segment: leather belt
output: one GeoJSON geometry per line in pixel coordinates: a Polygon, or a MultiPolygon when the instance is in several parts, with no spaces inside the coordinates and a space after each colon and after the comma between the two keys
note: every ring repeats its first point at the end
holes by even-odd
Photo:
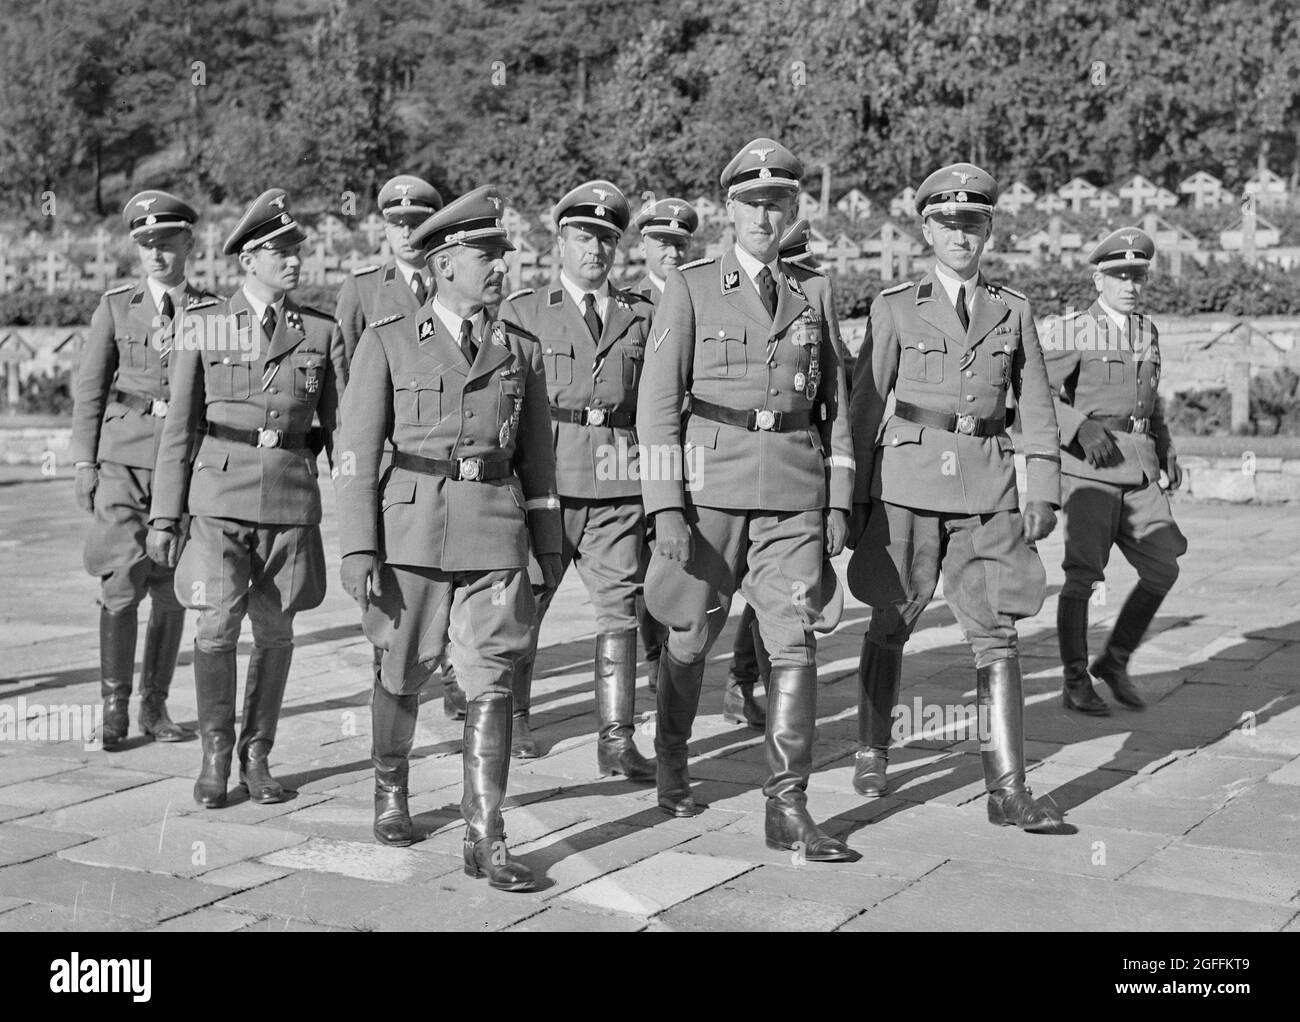
{"type": "Polygon", "coordinates": [[[1136,418],[1129,416],[1089,416],[1090,421],[1098,422],[1108,429],[1137,434],[1146,434],[1149,430],[1149,418],[1136,418]]]}
{"type": "Polygon", "coordinates": [[[508,477],[515,473],[510,459],[488,459],[480,457],[444,460],[428,458],[399,451],[393,454],[393,466],[428,475],[444,476],[453,480],[484,481],[508,477]]]}
{"type": "Polygon", "coordinates": [[[600,427],[630,428],[635,425],[635,413],[592,407],[578,409],[570,409],[551,406],[550,410],[553,421],[600,427]]]}
{"type": "Polygon", "coordinates": [[[788,432],[807,428],[815,422],[825,421],[826,413],[824,404],[806,411],[782,411],[770,409],[755,409],[741,410],[718,405],[692,396],[690,409],[692,414],[709,420],[742,427],[749,431],[788,432]]]}
{"type": "Polygon", "coordinates": [[[312,449],[313,432],[290,433],[279,429],[237,429],[208,421],[206,428],[207,434],[219,439],[237,442],[260,448],[312,449]]]}
{"type": "Polygon", "coordinates": [[[901,401],[896,401],[894,414],[905,421],[950,432],[977,437],[991,437],[1004,433],[1006,426],[1006,417],[982,419],[971,415],[963,415],[935,411],[901,401]]]}
{"type": "Polygon", "coordinates": [[[159,417],[166,417],[169,402],[165,399],[115,390],[112,399],[117,402],[144,414],[159,417]]]}

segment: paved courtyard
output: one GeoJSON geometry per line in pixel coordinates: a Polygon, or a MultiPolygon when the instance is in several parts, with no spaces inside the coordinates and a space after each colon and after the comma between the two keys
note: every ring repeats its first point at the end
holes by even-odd
{"type": "MultiPolygon", "coordinates": [[[[512,767],[506,822],[511,848],[542,877],[535,894],[500,894],[460,872],[460,725],[444,719],[436,681],[425,697],[411,774],[412,808],[420,840],[407,850],[379,847],[370,836],[369,647],[360,636],[358,611],[338,588],[334,508],[326,485],[326,539],[332,589],[321,609],[298,617],[298,643],[272,766],[297,796],[278,806],[257,806],[236,795],[225,811],[203,811],[190,798],[200,746],[148,743],[135,737],[111,755],[50,732],[72,722],[52,707],[98,703],[96,584],[80,569],[85,517],[74,508],[71,481],[0,478],[0,732],[0,930],[322,930],[339,929],[702,930],[1087,929],[1300,930],[1300,534],[1293,509],[1177,503],[1176,510],[1192,545],[1180,580],[1132,667],[1151,707],[1092,720],[1062,710],[1054,624],[1061,546],[1059,533],[1041,545],[1051,594],[1041,615],[1022,623],[1030,786],[1068,811],[1069,836],[1033,836],[987,824],[977,743],[952,727],[911,741],[892,755],[890,797],[864,801],[850,787],[856,731],[854,670],[867,610],[851,601],[838,631],[820,642],[819,734],[809,803],[815,817],[862,855],[854,864],[807,864],[763,846],[762,736],[721,720],[721,695],[738,607],[711,661],[691,749],[698,796],[711,807],[695,820],[673,820],[656,810],[653,787],[596,778],[590,606],[572,574],[547,617],[532,716],[546,755],[512,767]]],[[[951,613],[940,598],[928,611],[905,659],[903,701],[920,710],[974,706],[974,670],[951,613]]],[[[1107,599],[1093,610],[1092,646],[1098,648],[1135,575],[1123,562],[1113,563],[1107,599]]],[[[194,727],[195,706],[188,635],[170,702],[173,717],[194,727]]],[[[639,747],[652,753],[653,700],[641,683],[639,747]]]]}

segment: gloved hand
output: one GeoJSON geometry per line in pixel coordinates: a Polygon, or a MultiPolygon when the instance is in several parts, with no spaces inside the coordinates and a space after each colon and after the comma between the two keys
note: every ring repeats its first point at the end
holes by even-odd
{"type": "Polygon", "coordinates": [[[376,556],[368,552],[350,553],[344,556],[340,572],[342,585],[346,593],[354,599],[364,612],[369,608],[371,595],[378,596],[382,595],[376,556]]]}
{"type": "Polygon", "coordinates": [[[83,511],[94,514],[94,497],[98,487],[99,475],[97,466],[89,464],[84,464],[76,468],[74,484],[74,493],[77,504],[83,511]]]}
{"type": "Polygon", "coordinates": [[[175,534],[175,523],[163,523],[166,527],[162,525],[150,528],[146,537],[146,552],[150,559],[161,566],[172,569],[176,568],[179,552],[179,537],[175,534]]]}
{"type": "Polygon", "coordinates": [[[1166,456],[1165,462],[1162,467],[1167,477],[1167,490],[1174,490],[1179,489],[1183,480],[1183,472],[1175,454],[1171,452],[1166,456]]]}
{"type": "Polygon", "coordinates": [[[660,511],[655,516],[655,553],[687,565],[692,557],[692,535],[683,512],[675,509],[660,511]]]}
{"type": "Polygon", "coordinates": [[[1032,543],[1044,538],[1051,534],[1056,525],[1057,519],[1052,507],[1046,501],[1028,501],[1023,517],[1023,533],[1026,541],[1032,543]]]}
{"type": "Polygon", "coordinates": [[[545,588],[552,591],[558,588],[562,575],[562,559],[560,554],[551,553],[537,555],[537,561],[542,573],[545,588]]]}
{"type": "Polygon", "coordinates": [[[851,549],[856,549],[865,531],[869,515],[870,505],[863,503],[854,503],[849,519],[846,545],[851,549]]]}
{"type": "Polygon", "coordinates": [[[827,510],[825,522],[825,537],[826,551],[829,557],[835,557],[844,549],[848,534],[849,522],[846,513],[839,509],[832,508],[827,510]]]}
{"type": "Polygon", "coordinates": [[[1085,420],[1077,430],[1076,437],[1088,463],[1094,467],[1100,468],[1119,460],[1120,453],[1113,434],[1101,423],[1091,420],[1085,420]]]}

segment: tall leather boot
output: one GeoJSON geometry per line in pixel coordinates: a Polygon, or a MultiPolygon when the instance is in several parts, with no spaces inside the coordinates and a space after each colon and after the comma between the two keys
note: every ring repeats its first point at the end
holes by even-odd
{"type": "Polygon", "coordinates": [[[162,610],[151,607],[144,644],[140,682],[141,701],[139,721],[142,732],[164,742],[184,741],[192,733],[173,722],[170,718],[166,706],[184,628],[184,610],[162,610]]]}
{"type": "Polygon", "coordinates": [[[491,887],[505,891],[531,891],[537,885],[532,871],[521,863],[510,858],[501,811],[508,779],[514,698],[510,694],[490,693],[468,702],[463,745],[464,781],[462,813],[467,825],[463,853],[465,874],[477,878],[486,876],[491,887]]]}
{"type": "Polygon", "coordinates": [[[467,706],[465,693],[459,686],[453,669],[448,663],[442,670],[443,686],[443,713],[450,720],[464,720],[466,716],[467,706]]]}
{"type": "Polygon", "coordinates": [[[412,749],[419,708],[418,694],[396,695],[383,688],[377,672],[372,696],[372,760],[375,771],[374,817],[373,832],[378,842],[389,845],[406,846],[413,842],[413,826],[409,811],[408,797],[409,757],[412,749]]]}
{"type": "Polygon", "coordinates": [[[137,610],[134,606],[121,614],[111,612],[101,606],[100,621],[100,648],[101,694],[103,701],[103,722],[100,733],[102,749],[113,750],[127,740],[129,725],[129,701],[132,689],[135,649],[137,634],[137,610]]]}
{"type": "Polygon", "coordinates": [[[636,600],[636,609],[641,639],[643,644],[647,666],[648,686],[651,693],[656,692],[660,658],[663,646],[667,639],[668,629],[651,614],[645,606],[643,596],[638,596],[636,600]]]}
{"type": "Polygon", "coordinates": [[[1062,700],[1065,708],[1092,715],[1109,715],[1110,708],[1096,693],[1087,669],[1088,598],[1062,596],[1058,599],[1057,616],[1058,639],[1063,669],[1063,685],[1062,700]]]}
{"type": "Polygon", "coordinates": [[[798,849],[807,861],[847,861],[854,855],[844,843],[828,835],[818,827],[806,810],[806,791],[811,769],[816,720],[816,666],[794,667],[773,667],[768,684],[768,720],[766,748],[770,776],[763,789],[767,798],[765,824],[766,845],[771,849],[798,849]]]}
{"type": "Polygon", "coordinates": [[[252,652],[245,689],[244,713],[238,746],[241,782],[247,787],[250,800],[261,805],[283,802],[286,794],[281,784],[271,776],[268,758],[274,743],[281,706],[293,653],[293,646],[265,648],[255,646],[252,652]]]}
{"type": "Polygon", "coordinates": [[[1133,709],[1143,709],[1147,704],[1128,675],[1127,665],[1133,653],[1140,644],[1148,628],[1164,599],[1164,594],[1156,594],[1139,583],[1126,599],[1104,651],[1091,666],[1091,672],[1107,684],[1118,702],[1133,709]]]}
{"type": "Polygon", "coordinates": [[[657,693],[657,712],[655,745],[657,773],[658,804],[665,812],[678,817],[690,817],[698,814],[705,806],[694,801],[688,769],[688,744],[698,705],[705,669],[704,660],[689,665],[675,660],[666,644],[661,655],[661,668],[657,693]]]}
{"type": "Polygon", "coordinates": [[[859,687],[858,719],[859,747],[855,754],[855,768],[852,782],[855,792],[865,797],[882,797],[888,790],[886,775],[894,709],[898,702],[902,667],[902,650],[883,648],[864,634],[858,671],[859,687]]]}
{"type": "Polygon", "coordinates": [[[977,670],[977,690],[981,724],[987,727],[987,734],[982,736],[981,756],[988,793],[988,819],[997,826],[1016,826],[1031,832],[1058,832],[1064,822],[1058,810],[1034,799],[1025,783],[1024,734],[1023,720],[1024,706],[1021,673],[1018,658],[1008,658],[977,670]]]}
{"type": "Polygon", "coordinates": [[[599,634],[596,639],[595,666],[595,688],[599,725],[597,751],[598,768],[601,777],[619,773],[634,781],[655,781],[656,765],[644,757],[635,746],[633,725],[636,676],[636,628],[621,632],[599,634]]]}
{"type": "Polygon", "coordinates": [[[754,695],[755,682],[762,677],[766,688],[771,669],[766,649],[761,637],[757,621],[747,609],[741,623],[749,618],[749,627],[738,632],[733,649],[733,664],[727,680],[723,701],[723,717],[726,722],[745,725],[758,730],[765,730],[767,722],[766,712],[754,695]]]}
{"type": "Polygon", "coordinates": [[[194,799],[207,809],[226,806],[227,786],[235,743],[235,701],[237,681],[236,651],[204,652],[195,645],[194,668],[199,729],[202,748],[202,764],[200,774],[194,786],[194,799]]]}
{"type": "Polygon", "coordinates": [[[513,708],[512,735],[510,749],[511,757],[525,759],[537,758],[541,755],[539,746],[530,729],[529,716],[532,680],[535,656],[535,652],[531,652],[515,665],[511,680],[513,708]]]}

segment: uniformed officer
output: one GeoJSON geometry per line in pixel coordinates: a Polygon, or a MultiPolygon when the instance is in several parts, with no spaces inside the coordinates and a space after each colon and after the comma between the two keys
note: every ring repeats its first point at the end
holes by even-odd
{"type": "MultiPolygon", "coordinates": [[[[601,775],[622,774],[632,780],[653,780],[655,767],[636,748],[633,737],[637,621],[636,602],[643,576],[644,515],[640,498],[638,450],[634,428],[638,391],[653,305],[639,294],[614,288],[608,282],[619,237],[629,222],[629,207],[621,191],[609,181],[597,180],[579,185],[559,200],[552,213],[558,230],[557,253],[561,266],[560,285],[544,292],[518,291],[501,304],[500,319],[515,323],[540,338],[543,348],[564,532],[561,574],[575,561],[596,613],[595,688],[598,717],[597,765],[601,775]]],[[[515,750],[521,755],[537,755],[526,725],[532,676],[541,625],[555,592],[552,588],[538,593],[531,648],[515,676],[516,728],[524,740],[515,750]]]]}
{"type": "MultiPolygon", "coordinates": [[[[435,186],[414,175],[398,175],[385,183],[377,195],[377,204],[383,217],[385,236],[394,258],[385,263],[358,267],[344,282],[337,300],[335,316],[344,347],[345,362],[349,367],[357,345],[367,325],[397,313],[415,314],[432,294],[433,279],[420,253],[411,243],[412,232],[444,204],[435,186]]],[[[449,671],[444,677],[444,711],[450,719],[465,719],[465,698],[449,671]]],[[[381,651],[375,649],[375,663],[379,662],[381,651]]]]}
{"type": "MultiPolygon", "coordinates": [[[[656,201],[648,201],[632,222],[640,233],[646,272],[627,288],[639,293],[655,306],[661,298],[668,270],[685,263],[691,238],[698,227],[698,215],[692,206],[682,198],[671,197],[656,201]]],[[[637,600],[637,616],[648,669],[648,681],[651,692],[656,690],[660,655],[667,636],[667,629],[646,612],[643,593],[637,600]]],[[[647,522],[642,569],[648,564],[653,549],[653,529],[647,522]]]]}
{"type": "Polygon", "coordinates": [[[80,358],[75,382],[72,448],[76,466],[75,489],[78,506],[95,516],[84,549],[86,571],[101,579],[100,657],[104,720],[100,738],[105,750],[119,746],[127,737],[137,631],[137,609],[147,592],[152,600],[142,656],[140,731],[163,741],[180,741],[191,734],[170,720],[166,704],[184,624],[184,610],[174,597],[172,572],[148,559],[145,543],[156,453],[169,398],[168,371],[175,312],[212,296],[186,281],[186,263],[193,246],[192,226],[198,216],[191,206],[167,192],[148,190],[131,197],[122,216],[137,248],[144,278],[106,292],[95,312],[80,358]]]}
{"type": "MultiPolygon", "coordinates": [[[[762,731],[766,726],[766,711],[754,694],[755,685],[760,679],[766,688],[770,665],[758,631],[756,614],[752,605],[745,604],[733,641],[733,656],[724,691],[723,716],[725,721],[749,726],[762,731]]],[[[779,256],[782,261],[799,264],[816,272],[821,272],[808,248],[810,222],[801,217],[786,229],[780,241],[779,256]]],[[[832,301],[829,310],[829,319],[842,364],[847,356],[839,340],[839,328],[832,301]]]]}
{"type": "Polygon", "coordinates": [[[1110,710],[1093,688],[1087,666],[1088,605],[1094,588],[1102,582],[1112,546],[1117,545],[1139,574],[1139,582],[1123,605],[1105,649],[1091,666],[1091,673],[1105,681],[1120,704],[1139,710],[1146,704],[1127,673],[1127,664],[1178,575],[1177,559],[1187,548],[1159,479],[1164,472],[1169,490],[1178,488],[1182,477],[1157,392],[1161,362],[1157,330],[1151,321],[1136,310],[1155,250],[1153,238],[1137,227],[1121,227],[1100,242],[1089,257],[1098,298],[1087,311],[1046,323],[1043,346],[1060,428],[1065,518],[1065,581],[1058,600],[1057,625],[1064,675],[1063,701],[1067,708],[1102,716],[1110,710]]]}
{"type": "Polygon", "coordinates": [[[379,191],[377,201],[384,223],[384,232],[394,258],[385,263],[358,267],[344,282],[338,296],[335,315],[343,341],[346,361],[350,364],[361,336],[367,325],[396,313],[413,314],[421,308],[431,293],[431,278],[420,254],[411,243],[412,234],[421,223],[443,206],[442,198],[434,186],[417,176],[403,174],[390,179],[379,191]]]}
{"type": "Polygon", "coordinates": [[[241,780],[254,803],[282,802],[285,790],[271,775],[268,764],[293,651],[293,617],[320,604],[326,589],[320,528],[321,506],[311,420],[318,415],[325,448],[331,446],[337,411],[336,381],[342,372],[341,345],[332,344],[336,325],[329,315],[294,303],[287,295],[298,283],[302,232],[289,210],[286,192],[278,188],[265,191],[247,209],[224,244],[224,253],[237,256],[245,275],[243,286],[226,301],[194,306],[173,356],[171,401],[159,449],[148,539],[150,555],[161,564],[176,564],[183,515],[192,516],[174,581],[181,602],[200,611],[193,659],[204,761],[193,795],[205,808],[224,806],[233,751],[238,751],[241,780]],[[236,647],[245,613],[250,617],[254,644],[248,668],[241,731],[235,742],[236,647]],[[189,441],[203,424],[192,466],[189,441]]]}
{"type": "Polygon", "coordinates": [[[645,203],[633,220],[633,224],[640,234],[646,270],[627,288],[640,294],[656,305],[662,296],[668,271],[685,263],[691,239],[698,227],[698,214],[686,200],[674,196],[645,203]]]}
{"type": "Polygon", "coordinates": [[[849,848],[817,827],[805,808],[816,721],[815,628],[832,628],[839,617],[830,599],[834,578],[823,560],[843,548],[853,471],[842,372],[831,336],[829,294],[823,277],[779,259],[779,241],[792,216],[803,165],[784,146],[762,137],[743,147],[720,174],[737,243],[719,259],[702,259],[671,271],[655,319],[636,421],[643,451],[642,487],[647,513],[655,516],[655,550],[646,579],[646,606],[672,629],[661,659],[657,718],[658,798],[660,807],[677,817],[696,814],[687,767],[688,745],[709,650],[724,626],[737,588],[756,609],[760,631],[770,656],[765,834],[769,847],[799,848],[808,861],[851,859],[849,848]]]}
{"type": "Polygon", "coordinates": [[[1025,785],[1022,688],[1015,621],[1038,612],[1045,595],[1045,572],[1032,544],[1054,528],[1060,489],[1055,416],[1029,304],[1024,295],[981,275],[980,258],[991,231],[997,185],[988,172],[961,162],[932,173],[915,197],[926,241],[933,247],[937,265],[919,280],[885,289],[874,301],[852,388],[853,437],[858,469],[849,582],[853,594],[874,608],[860,660],[859,745],[853,785],[860,794],[878,796],[886,791],[885,771],[893,709],[898,700],[903,648],[944,572],[945,595],[974,652],[980,720],[989,726],[981,738],[990,822],[1037,831],[1054,831],[1063,823],[1057,809],[1036,802],[1025,785]],[[1028,500],[1023,516],[1019,509],[1012,441],[1005,432],[1008,387],[1017,396],[1028,475],[1028,500]],[[889,395],[895,397],[894,413],[881,426],[889,395]]]}
{"type": "Polygon", "coordinates": [[[512,714],[511,680],[515,663],[528,650],[533,601],[527,570],[530,541],[548,585],[558,582],[560,530],[541,351],[535,338],[511,323],[492,320],[484,307],[499,303],[510,245],[500,219],[502,199],[489,185],[466,194],[426,220],[411,236],[436,277],[436,295],[413,314],[394,314],[367,326],[344,397],[342,449],[355,459],[355,473],[338,476],[343,585],[362,607],[364,633],[383,653],[372,694],[373,758],[376,774],[374,835],[382,843],[407,846],[413,839],[406,784],[421,687],[448,656],[469,699],[464,734],[464,871],[504,890],[532,890],[534,875],[508,855],[501,811],[508,778],[512,714]],[[381,472],[385,449],[392,449],[390,468],[381,472]]]}

